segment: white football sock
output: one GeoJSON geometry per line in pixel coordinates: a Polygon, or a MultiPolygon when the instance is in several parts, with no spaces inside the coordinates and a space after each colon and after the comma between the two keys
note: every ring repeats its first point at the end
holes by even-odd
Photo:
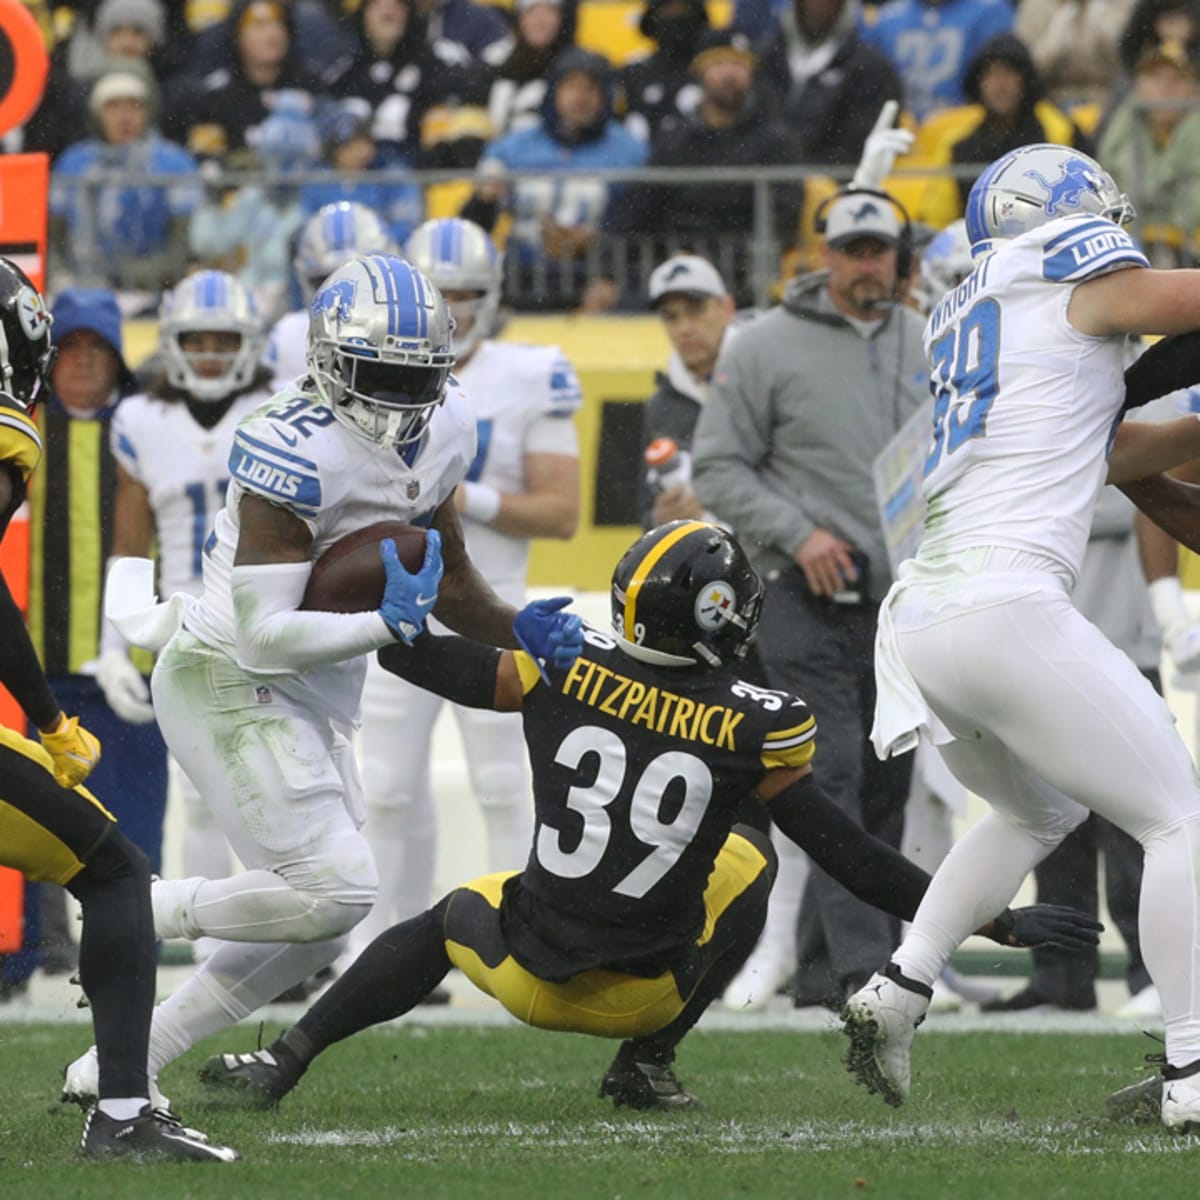
{"type": "Polygon", "coordinates": [[[1162,1006],[1168,1061],[1172,1066],[1184,1066],[1200,1057],[1200,883],[1197,861],[1200,857],[1200,819],[1193,818],[1146,842],[1139,910],[1139,932],[1143,959],[1159,994],[1162,1006]]]}
{"type": "Polygon", "coordinates": [[[149,1105],[149,1098],[114,1098],[102,1099],[97,1102],[97,1106],[100,1112],[113,1119],[119,1121],[131,1120],[139,1115],[143,1109],[149,1105]]]}
{"type": "Polygon", "coordinates": [[[154,1011],[150,1037],[149,1072],[152,1077],[198,1041],[227,1028],[332,963],[346,943],[342,937],[322,942],[273,944],[223,943],[197,972],[154,1011]]]}
{"type": "Polygon", "coordinates": [[[480,802],[484,819],[487,853],[487,868],[489,872],[518,871],[523,869],[530,855],[534,825],[532,804],[523,794],[519,804],[513,804],[510,796],[502,803],[498,797],[481,797],[480,802]]]}
{"type": "Polygon", "coordinates": [[[905,938],[891,958],[906,977],[932,986],[956,948],[975,930],[1004,911],[1031,870],[1053,849],[993,810],[956,843],[936,871],[905,938]]]}
{"type": "Polygon", "coordinates": [[[774,959],[790,964],[794,970],[796,955],[797,920],[801,902],[810,872],[808,857],[792,840],[773,827],[770,835],[778,858],[778,871],[770,894],[765,922],[755,955],[768,954],[774,959]]]}

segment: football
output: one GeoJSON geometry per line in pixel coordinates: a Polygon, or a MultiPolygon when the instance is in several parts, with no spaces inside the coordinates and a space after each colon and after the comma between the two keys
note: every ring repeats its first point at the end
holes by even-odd
{"type": "Polygon", "coordinates": [[[324,551],[314,564],[300,607],[306,610],[347,613],[370,611],[378,608],[382,600],[385,582],[385,573],[379,549],[380,542],[390,537],[394,540],[400,560],[407,570],[414,573],[422,567],[425,550],[425,529],[399,522],[388,521],[371,525],[344,536],[324,551]]]}

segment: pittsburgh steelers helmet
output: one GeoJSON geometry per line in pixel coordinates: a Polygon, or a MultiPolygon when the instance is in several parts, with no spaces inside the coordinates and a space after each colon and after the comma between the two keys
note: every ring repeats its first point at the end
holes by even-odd
{"type": "Polygon", "coordinates": [[[621,648],[633,657],[656,665],[719,667],[743,658],[757,630],[764,587],[742,548],[728,531],[703,521],[679,519],[647,532],[625,553],[614,570],[611,596],[614,634],[621,648]]]}
{"type": "Polygon", "coordinates": [[[200,402],[218,402],[249,387],[260,364],[265,342],[263,324],[251,292],[234,277],[220,270],[205,270],[186,277],[164,296],[159,315],[159,346],[168,383],[200,402]],[[225,353],[185,350],[181,340],[189,333],[224,333],[238,335],[237,348],[225,353]]]}
{"type": "Polygon", "coordinates": [[[56,352],[51,343],[51,316],[40,293],[21,269],[9,259],[0,258],[0,388],[32,412],[43,388],[49,388],[49,375],[56,352]]]}
{"type": "Polygon", "coordinates": [[[456,321],[454,351],[457,359],[462,359],[483,339],[491,335],[495,328],[500,299],[503,274],[501,257],[488,233],[475,223],[457,217],[426,221],[412,233],[405,247],[405,257],[416,266],[442,291],[475,292],[478,296],[469,300],[456,300],[450,305],[456,321]]]}
{"type": "Polygon", "coordinates": [[[418,443],[445,397],[450,370],[454,363],[452,347],[453,319],[439,290],[413,265],[393,256],[377,255],[353,259],[332,273],[318,288],[310,308],[307,362],[318,394],[339,420],[377,443],[402,449],[418,443]]]}
{"type": "Polygon", "coordinates": [[[1058,218],[1076,214],[1093,214],[1125,226],[1137,215],[1131,200],[1122,192],[1110,174],[1095,160],[1070,147],[1047,143],[1023,145],[994,161],[977,180],[969,193],[965,216],[968,235],[973,248],[996,239],[1013,238],[1058,218]]]}

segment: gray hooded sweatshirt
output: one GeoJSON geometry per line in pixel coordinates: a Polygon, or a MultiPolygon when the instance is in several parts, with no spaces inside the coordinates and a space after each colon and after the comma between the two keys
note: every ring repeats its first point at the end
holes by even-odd
{"type": "Polygon", "coordinates": [[[702,504],[735,529],[759,571],[765,575],[794,566],[793,554],[818,525],[857,546],[869,559],[870,598],[881,599],[891,580],[872,480],[872,463],[913,412],[929,398],[928,370],[922,343],[923,317],[898,304],[868,332],[849,321],[832,306],[825,272],[801,276],[789,285],[782,304],[746,325],[723,350],[693,440],[693,484],[702,504]]]}

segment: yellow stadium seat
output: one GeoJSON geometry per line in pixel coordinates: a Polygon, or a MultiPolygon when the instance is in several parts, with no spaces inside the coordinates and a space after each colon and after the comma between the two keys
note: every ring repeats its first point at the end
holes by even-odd
{"type": "MultiPolygon", "coordinates": [[[[633,59],[653,53],[654,43],[643,37],[637,28],[646,5],[640,0],[581,0],[578,10],[576,42],[583,48],[606,56],[614,66],[622,66],[633,59]]],[[[708,0],[709,23],[718,28],[727,26],[732,18],[732,0],[708,0]]]]}

